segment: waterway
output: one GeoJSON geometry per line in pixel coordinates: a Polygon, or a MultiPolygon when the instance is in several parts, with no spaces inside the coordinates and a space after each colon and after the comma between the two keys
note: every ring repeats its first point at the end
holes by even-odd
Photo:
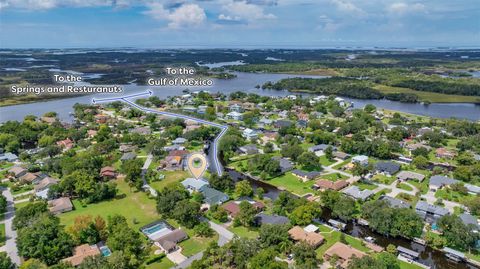
{"type": "MultiPolygon", "coordinates": [[[[390,244],[407,248],[420,253],[420,257],[418,258],[418,262],[429,266],[433,269],[459,269],[466,268],[470,269],[477,268],[465,263],[457,263],[447,258],[446,257],[443,252],[432,248],[428,246],[425,246],[403,238],[398,238],[388,237],[375,232],[366,226],[363,226],[354,222],[349,222],[344,232],[358,238],[364,238],[368,236],[375,238],[375,244],[379,245],[385,248],[390,244]]],[[[226,170],[235,181],[244,180],[248,180],[251,184],[252,188],[255,189],[259,187],[263,188],[265,192],[264,196],[274,200],[277,198],[281,191],[276,187],[268,183],[256,180],[232,169],[225,168],[226,170]]],[[[326,221],[331,218],[331,214],[328,210],[324,210],[322,217],[322,221],[326,221]]]]}
{"type": "MultiPolygon", "coordinates": [[[[114,97],[144,91],[148,89],[152,90],[155,95],[161,98],[165,98],[184,94],[185,87],[156,87],[132,84],[121,85],[124,91],[122,94],[99,94],[79,96],[70,98],[59,99],[4,107],[0,107],[0,122],[4,122],[10,120],[21,120],[27,115],[33,115],[40,116],[47,112],[54,111],[58,114],[60,119],[64,121],[69,121],[72,119],[69,114],[73,110],[72,106],[76,103],[91,103],[92,98],[99,98],[114,97]]],[[[428,105],[404,103],[385,100],[364,100],[348,98],[343,99],[353,102],[355,108],[361,108],[367,104],[372,104],[380,108],[400,111],[408,113],[428,116],[440,118],[448,118],[453,117],[472,120],[480,120],[480,105],[463,103],[443,104],[436,103],[428,105]]],[[[281,97],[293,94],[287,91],[265,90],[256,88],[257,85],[261,85],[268,81],[274,82],[284,78],[299,77],[299,75],[259,73],[243,73],[235,72],[236,77],[232,79],[214,79],[214,85],[210,87],[190,87],[189,90],[194,91],[205,90],[213,93],[218,92],[228,94],[237,91],[242,91],[246,93],[255,93],[260,95],[281,97]]],[[[89,74],[88,77],[97,77],[101,74],[89,74]]],[[[325,78],[322,76],[300,76],[304,77],[325,78]]],[[[300,94],[304,96],[312,96],[312,94],[300,94]]]]}

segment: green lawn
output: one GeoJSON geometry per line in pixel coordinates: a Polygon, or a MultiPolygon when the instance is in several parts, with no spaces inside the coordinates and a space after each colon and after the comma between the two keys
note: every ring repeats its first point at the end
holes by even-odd
{"type": "Polygon", "coordinates": [[[473,195],[465,194],[446,188],[442,188],[444,189],[440,189],[435,192],[435,197],[450,201],[457,202],[463,204],[469,200],[470,198],[474,197],[473,195]]]}
{"type": "Polygon", "coordinates": [[[419,266],[414,264],[409,263],[399,260],[397,260],[399,264],[400,268],[401,269],[421,269],[423,268],[419,266]]]}
{"type": "Polygon", "coordinates": [[[409,183],[417,188],[422,194],[426,194],[428,192],[429,188],[428,180],[425,179],[421,182],[420,182],[416,180],[409,180],[408,183],[409,183]]]}
{"type": "Polygon", "coordinates": [[[229,227],[229,230],[238,236],[242,238],[249,238],[253,239],[257,238],[259,234],[258,229],[251,229],[241,226],[235,227],[231,226],[233,227],[229,227]]]}
{"type": "Polygon", "coordinates": [[[389,177],[381,174],[377,174],[371,179],[373,180],[380,183],[384,184],[389,185],[395,181],[396,179],[397,178],[393,176],[389,177]]]}
{"type": "Polygon", "coordinates": [[[408,191],[412,191],[413,189],[412,187],[407,184],[403,183],[399,183],[397,186],[398,188],[408,191]]]}
{"type": "Polygon", "coordinates": [[[182,254],[188,257],[198,253],[199,252],[205,250],[209,243],[213,241],[217,241],[218,239],[218,234],[215,233],[215,235],[209,238],[197,237],[192,229],[188,229],[180,225],[179,223],[172,219],[167,219],[167,222],[173,226],[178,228],[179,227],[185,231],[189,237],[188,239],[184,241],[179,244],[182,248],[182,254]]]}
{"type": "Polygon", "coordinates": [[[303,182],[298,178],[288,171],[287,173],[281,176],[277,177],[274,178],[267,181],[266,182],[278,187],[282,187],[287,190],[296,194],[303,195],[307,193],[313,193],[312,185],[313,185],[315,181],[314,180],[306,181],[308,182],[303,182]]]}
{"type": "Polygon", "coordinates": [[[149,265],[146,265],[145,269],[165,269],[170,268],[176,265],[166,257],[164,257],[158,262],[153,263],[149,265]]]}
{"type": "Polygon", "coordinates": [[[338,164],[333,167],[335,169],[339,169],[346,165],[347,164],[351,162],[352,158],[351,157],[342,162],[338,164]]]}
{"type": "Polygon", "coordinates": [[[159,190],[163,189],[166,186],[172,183],[176,182],[180,182],[189,176],[188,172],[184,171],[161,171],[160,173],[166,176],[165,177],[164,179],[158,181],[150,182],[150,184],[154,189],[159,190]]]}
{"type": "Polygon", "coordinates": [[[323,155],[319,158],[320,160],[320,164],[321,162],[322,166],[328,166],[336,162],[335,160],[331,161],[327,159],[325,155],[323,155]]]}
{"type": "Polygon", "coordinates": [[[400,193],[394,198],[397,198],[404,201],[409,203],[413,205],[417,202],[419,198],[415,196],[410,195],[405,193],[400,193]]]}
{"type": "Polygon", "coordinates": [[[1,224],[0,225],[0,246],[1,246],[5,245],[6,237],[5,228],[5,224],[3,223],[1,224]]]}
{"type": "Polygon", "coordinates": [[[128,222],[133,228],[137,229],[149,223],[159,219],[159,215],[156,211],[155,199],[149,199],[145,193],[141,192],[136,192],[127,185],[124,181],[120,179],[116,181],[119,189],[119,198],[88,205],[83,208],[78,200],[74,200],[73,202],[75,210],[65,213],[59,215],[62,223],[67,226],[72,225],[76,217],[82,215],[90,215],[95,216],[99,215],[106,219],[107,217],[115,214],[119,214],[125,216],[128,222]]]}
{"type": "Polygon", "coordinates": [[[347,179],[347,177],[339,173],[332,173],[330,174],[322,175],[321,177],[322,179],[326,179],[332,181],[336,181],[342,179],[347,179]]]}
{"type": "Polygon", "coordinates": [[[23,207],[24,207],[30,203],[29,201],[25,201],[27,202],[15,203],[14,206],[15,210],[17,210],[23,207]]]}

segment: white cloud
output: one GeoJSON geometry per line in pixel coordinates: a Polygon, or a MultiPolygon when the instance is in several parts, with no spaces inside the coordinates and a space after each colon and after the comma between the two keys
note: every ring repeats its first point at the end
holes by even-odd
{"type": "Polygon", "coordinates": [[[359,16],[364,16],[368,14],[362,9],[356,6],[356,5],[349,1],[345,0],[331,0],[332,3],[336,6],[339,11],[347,13],[355,14],[359,16]]]}
{"type": "Polygon", "coordinates": [[[219,19],[232,20],[241,21],[241,20],[249,22],[257,20],[266,19],[273,19],[277,17],[270,13],[265,13],[262,7],[257,5],[248,3],[245,1],[227,1],[221,8],[226,12],[219,15],[219,19]]]}
{"type": "Polygon", "coordinates": [[[398,2],[394,3],[390,4],[392,5],[387,6],[387,12],[394,15],[404,15],[409,13],[413,13],[422,12],[426,11],[426,8],[424,4],[418,3],[408,4],[404,2],[398,2]]]}
{"type": "Polygon", "coordinates": [[[149,10],[144,13],[148,15],[155,19],[160,20],[165,20],[169,22],[168,25],[169,28],[174,28],[195,27],[200,25],[205,22],[206,18],[205,10],[196,4],[184,4],[177,8],[173,10],[169,10],[165,9],[163,5],[159,3],[153,3],[149,5],[149,10]]]}

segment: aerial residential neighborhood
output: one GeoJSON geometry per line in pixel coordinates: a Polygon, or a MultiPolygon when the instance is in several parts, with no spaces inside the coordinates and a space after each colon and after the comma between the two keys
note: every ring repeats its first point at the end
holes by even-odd
{"type": "Polygon", "coordinates": [[[4,158],[1,162],[4,211],[13,215],[2,226],[8,255],[12,261],[25,264],[41,264],[55,268],[85,267],[95,263],[121,263],[121,268],[208,268],[217,262],[210,256],[223,249],[235,252],[234,257],[275,257],[274,262],[280,267],[296,266],[300,268],[352,268],[361,262],[392,264],[401,268],[431,268],[419,260],[419,254],[409,244],[428,246],[459,266],[480,264],[478,222],[480,203],[478,181],[479,124],[470,121],[436,119],[434,126],[430,118],[377,109],[373,106],[357,109],[332,97],[322,99],[265,97],[237,92],[228,96],[204,92],[165,101],[153,97],[135,99],[135,103],[141,107],[184,114],[194,119],[210,119],[229,128],[217,145],[224,173],[212,171],[216,156],[212,149],[219,130],[209,125],[148,113],[119,101],[90,105],[75,105],[75,122],[69,123],[60,121],[54,111],[41,118],[28,116],[21,122],[9,121],[0,126],[0,141],[4,158]],[[210,163],[208,171],[199,179],[190,176],[187,167],[187,157],[193,153],[205,153],[210,163]],[[298,115],[306,115],[304,124],[299,123],[298,115]],[[387,237],[397,238],[389,244],[387,237]]]}

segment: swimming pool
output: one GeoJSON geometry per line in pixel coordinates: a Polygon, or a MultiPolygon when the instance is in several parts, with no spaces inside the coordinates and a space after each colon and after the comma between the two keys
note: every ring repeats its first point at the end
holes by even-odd
{"type": "Polygon", "coordinates": [[[143,232],[148,235],[152,234],[168,227],[166,224],[161,222],[162,223],[158,223],[150,227],[143,229],[143,232]]]}
{"type": "Polygon", "coordinates": [[[150,239],[154,241],[159,238],[171,232],[172,231],[171,227],[165,222],[161,221],[156,223],[155,223],[142,229],[142,232],[150,239]]]}
{"type": "Polygon", "coordinates": [[[106,246],[103,246],[99,248],[101,252],[103,257],[107,257],[111,255],[112,254],[110,249],[106,246]]]}

